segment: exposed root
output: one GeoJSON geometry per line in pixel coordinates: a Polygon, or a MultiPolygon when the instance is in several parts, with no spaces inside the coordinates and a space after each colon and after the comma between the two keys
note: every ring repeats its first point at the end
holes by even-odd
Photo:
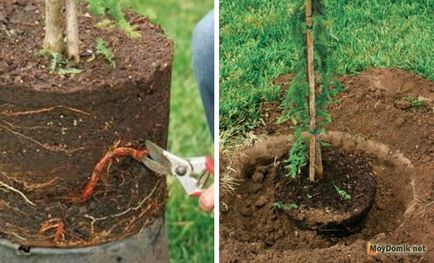
{"type": "Polygon", "coordinates": [[[227,202],[221,201],[220,200],[219,208],[220,206],[220,211],[224,211],[225,212],[229,211],[229,208],[227,204],[225,203],[227,202]]]}
{"type": "Polygon", "coordinates": [[[29,126],[31,127],[20,126],[13,124],[4,120],[2,120],[3,122],[12,128],[19,129],[28,130],[45,129],[49,129],[49,127],[43,126],[29,126]]]}
{"type": "Polygon", "coordinates": [[[36,204],[28,199],[26,195],[20,191],[5,183],[1,181],[0,182],[0,186],[1,186],[7,189],[19,194],[27,203],[33,206],[36,206],[36,204]]]}
{"type": "Polygon", "coordinates": [[[57,227],[56,230],[54,238],[54,240],[56,243],[60,241],[61,238],[64,239],[64,223],[62,222],[60,222],[57,227]]]}
{"type": "Polygon", "coordinates": [[[57,180],[57,178],[54,178],[46,182],[42,183],[33,183],[23,182],[23,185],[26,190],[27,188],[27,191],[38,191],[38,190],[50,187],[55,184],[55,183],[57,180]]]}
{"type": "Polygon", "coordinates": [[[90,236],[92,237],[95,232],[95,224],[97,220],[97,219],[90,215],[86,214],[85,213],[84,217],[90,219],[91,221],[91,226],[90,224],[91,232],[90,236]]]}
{"type": "Polygon", "coordinates": [[[108,151],[102,158],[95,166],[91,176],[81,195],[81,201],[84,202],[88,200],[92,194],[99,180],[102,176],[102,173],[105,166],[112,162],[113,158],[126,157],[130,157],[135,160],[140,161],[149,154],[146,149],[140,150],[128,147],[118,147],[108,151]]]}
{"type": "MultiPolygon", "coordinates": [[[[222,173],[220,177],[220,186],[223,191],[232,195],[235,195],[235,190],[242,180],[234,177],[229,173],[222,173]]],[[[230,167],[227,167],[228,171],[232,171],[230,169],[234,170],[230,167]]]]}
{"type": "Polygon", "coordinates": [[[28,191],[34,191],[32,192],[40,191],[45,188],[52,187],[50,186],[54,185],[57,180],[57,178],[54,178],[46,182],[40,183],[32,183],[24,181],[19,180],[16,178],[9,176],[5,173],[4,172],[0,172],[1,175],[13,182],[20,184],[22,184],[25,190],[28,191]]]}
{"type": "Polygon", "coordinates": [[[10,234],[18,239],[25,241],[26,239],[23,237],[14,232],[9,232],[9,234],[10,234]]]}
{"type": "Polygon", "coordinates": [[[6,126],[0,124],[0,128],[2,128],[7,131],[19,137],[23,138],[32,142],[38,145],[47,150],[55,152],[63,152],[67,154],[70,154],[77,151],[84,149],[85,148],[81,147],[71,150],[67,150],[63,147],[57,146],[47,145],[40,142],[36,140],[31,137],[27,136],[23,134],[13,130],[6,126]]]}
{"type": "Polygon", "coordinates": [[[142,211],[138,216],[133,217],[130,221],[128,225],[125,229],[126,232],[130,231],[133,226],[137,221],[138,220],[142,217],[148,212],[151,211],[151,213],[155,213],[153,212],[157,210],[155,209],[158,208],[158,204],[154,201],[150,203],[147,208],[142,211]]]}
{"type": "Polygon", "coordinates": [[[415,215],[419,215],[425,212],[427,211],[425,210],[429,208],[429,207],[434,205],[434,202],[433,201],[425,204],[414,213],[415,215]]]}
{"type": "MultiPolygon", "coordinates": [[[[0,210],[6,211],[4,210],[8,209],[12,210],[24,216],[27,216],[27,214],[18,208],[10,205],[10,203],[4,200],[0,200],[0,210]]],[[[7,190],[2,189],[2,190],[7,191],[7,190]]]]}
{"type": "Polygon", "coordinates": [[[59,242],[61,238],[64,238],[64,224],[62,220],[58,218],[54,218],[52,219],[47,220],[43,222],[42,223],[39,232],[40,235],[51,229],[55,228],[56,230],[53,236],[54,238],[54,242],[57,243],[59,242]]]}
{"type": "MultiPolygon", "coordinates": [[[[119,217],[128,213],[131,211],[133,211],[137,210],[141,208],[145,202],[149,200],[151,196],[153,196],[156,191],[159,187],[162,181],[160,181],[162,180],[158,181],[152,191],[143,199],[139,202],[137,206],[128,208],[128,209],[116,214],[106,216],[97,218],[92,217],[94,216],[87,215],[83,215],[87,218],[91,219],[93,223],[100,221],[117,217],[119,217]]],[[[93,228],[92,224],[91,227],[92,228],[93,228]]]]}
{"type": "Polygon", "coordinates": [[[90,113],[83,111],[79,109],[74,108],[61,105],[57,106],[55,106],[47,108],[44,108],[36,110],[21,111],[17,112],[6,111],[0,112],[0,115],[7,116],[18,116],[31,115],[44,113],[52,111],[56,109],[66,109],[73,112],[78,113],[85,115],[90,115],[90,113]]]}
{"type": "MultiPolygon", "coordinates": [[[[126,220],[122,220],[118,223],[108,230],[105,230],[101,233],[96,233],[95,229],[95,225],[98,221],[102,221],[115,218],[120,217],[127,214],[132,211],[136,211],[142,208],[145,203],[152,197],[159,188],[161,184],[162,180],[159,180],[154,187],[151,192],[138,203],[135,207],[131,207],[119,213],[96,218],[93,216],[87,214],[83,216],[91,220],[91,226],[90,224],[91,232],[91,236],[101,235],[103,236],[108,235],[117,227],[125,223],[126,220]]],[[[140,218],[148,212],[156,207],[155,201],[153,202],[136,217],[135,217],[129,222],[124,231],[128,231],[131,227],[133,223],[134,223],[140,218]]]]}

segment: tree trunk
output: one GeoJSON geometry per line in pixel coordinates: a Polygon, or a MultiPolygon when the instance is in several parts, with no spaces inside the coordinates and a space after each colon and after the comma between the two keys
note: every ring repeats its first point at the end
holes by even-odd
{"type": "MultiPolygon", "coordinates": [[[[324,178],[323,164],[322,160],[321,145],[317,137],[316,144],[316,171],[317,179],[319,180],[323,180],[324,178]]],[[[318,136],[317,134],[316,136],[318,136]]]]}
{"type": "Polygon", "coordinates": [[[309,92],[309,105],[310,123],[309,128],[310,132],[309,149],[309,177],[310,181],[316,181],[316,173],[319,179],[323,179],[323,172],[322,159],[320,145],[318,142],[318,134],[316,130],[316,104],[315,100],[316,96],[315,84],[314,71],[314,52],[312,32],[312,5],[311,0],[306,0],[305,5],[306,27],[307,27],[306,34],[307,65],[308,80],[309,92]]]}
{"type": "Polygon", "coordinates": [[[62,31],[62,7],[61,0],[46,0],[46,19],[45,26],[46,26],[44,43],[43,44],[43,48],[58,53],[62,53],[64,49],[64,45],[62,31]]]}
{"type": "Polygon", "coordinates": [[[79,51],[79,44],[78,27],[77,4],[77,0],[66,0],[66,33],[67,51],[67,55],[69,59],[73,59],[78,64],[80,60],[79,51]]]}

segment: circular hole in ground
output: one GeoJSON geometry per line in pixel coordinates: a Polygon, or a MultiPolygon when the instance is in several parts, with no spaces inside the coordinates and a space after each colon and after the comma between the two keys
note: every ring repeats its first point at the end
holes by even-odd
{"type": "Polygon", "coordinates": [[[312,182],[309,175],[309,169],[307,165],[301,166],[297,176],[291,176],[287,165],[288,155],[284,155],[279,161],[274,162],[272,166],[258,166],[251,178],[257,182],[262,183],[266,173],[273,178],[273,186],[275,187],[274,206],[279,214],[286,215],[298,228],[315,230],[320,233],[330,236],[342,237],[358,232],[374,203],[377,185],[372,166],[360,153],[346,150],[328,145],[322,148],[322,161],[324,178],[320,178],[320,174],[316,174],[316,180],[312,182]]]}
{"type": "Polygon", "coordinates": [[[329,235],[312,230],[297,227],[285,214],[275,207],[276,201],[275,197],[276,187],[274,179],[279,160],[287,153],[290,146],[287,136],[271,138],[262,142],[251,148],[237,153],[231,162],[232,176],[236,179],[238,184],[233,191],[223,191],[221,199],[221,227],[223,235],[222,239],[233,238],[244,244],[248,243],[280,250],[288,250],[326,248],[338,244],[348,245],[358,240],[369,240],[381,233],[391,232],[401,224],[406,213],[410,213],[414,196],[412,187],[413,183],[411,175],[412,170],[411,163],[401,155],[389,151],[388,147],[380,143],[338,132],[331,132],[322,138],[336,147],[358,152],[371,164],[377,183],[377,189],[374,203],[366,219],[356,231],[344,236],[329,235]],[[262,171],[263,178],[258,178],[258,170],[262,171]]]}

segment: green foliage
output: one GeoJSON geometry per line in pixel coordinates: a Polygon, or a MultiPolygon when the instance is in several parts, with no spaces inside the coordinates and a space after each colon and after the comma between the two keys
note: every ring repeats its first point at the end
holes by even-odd
{"type": "Polygon", "coordinates": [[[292,203],[288,204],[284,204],[280,202],[275,202],[273,205],[274,207],[279,209],[288,210],[296,209],[299,207],[296,204],[292,203]]]}
{"type": "Polygon", "coordinates": [[[423,101],[420,101],[420,100],[416,98],[417,99],[412,100],[412,110],[415,111],[420,108],[424,106],[424,105],[423,101]]]}
{"type": "MultiPolygon", "coordinates": [[[[304,0],[299,0],[293,11],[289,16],[289,24],[292,29],[291,39],[295,47],[294,55],[296,56],[297,62],[293,69],[296,74],[287,92],[285,99],[282,104],[283,109],[281,119],[285,120],[290,119],[295,119],[297,123],[295,130],[295,141],[288,155],[287,164],[288,174],[294,177],[300,172],[300,167],[306,163],[307,144],[306,139],[302,136],[302,132],[309,132],[309,124],[310,120],[309,116],[308,101],[309,88],[307,80],[306,24],[305,17],[304,0]]],[[[327,110],[327,106],[332,102],[334,95],[341,89],[342,85],[334,75],[334,63],[332,59],[330,50],[332,50],[336,44],[336,40],[330,35],[329,30],[331,25],[331,21],[328,17],[322,2],[318,0],[313,0],[312,5],[314,10],[313,15],[314,62],[315,72],[320,74],[315,80],[315,84],[320,87],[316,96],[317,132],[321,133],[325,132],[325,126],[331,122],[330,116],[327,110]]]]}
{"type": "Polygon", "coordinates": [[[81,73],[82,71],[83,70],[72,67],[68,67],[66,68],[60,68],[57,70],[57,74],[64,76],[67,75],[71,75],[71,76],[81,73]]]}
{"type": "Polygon", "coordinates": [[[418,110],[418,109],[423,107],[425,105],[423,101],[422,101],[417,97],[406,97],[403,99],[407,99],[406,100],[411,102],[411,110],[414,112],[418,110]]]}
{"type": "Polygon", "coordinates": [[[289,175],[294,178],[295,177],[299,174],[302,166],[306,165],[307,140],[301,135],[302,129],[302,127],[298,127],[294,132],[295,140],[293,143],[289,153],[288,156],[287,160],[285,160],[285,166],[287,170],[289,175]]]}
{"type": "Polygon", "coordinates": [[[50,50],[43,49],[39,51],[38,51],[37,55],[40,56],[46,57],[50,59],[50,64],[49,66],[50,70],[50,74],[56,74],[64,76],[66,75],[70,75],[72,76],[78,74],[82,72],[82,70],[72,67],[69,65],[69,61],[61,54],[50,50]]]}
{"type": "Polygon", "coordinates": [[[115,21],[120,29],[126,33],[129,37],[134,38],[139,37],[141,34],[137,30],[135,26],[130,25],[123,14],[121,2],[117,0],[87,0],[89,9],[94,15],[101,16],[108,16],[115,21]]]}
{"type": "Polygon", "coordinates": [[[99,55],[103,56],[112,67],[115,68],[116,66],[116,64],[114,60],[114,55],[108,47],[106,42],[102,38],[98,38],[96,41],[96,54],[99,55]]]}
{"type": "Polygon", "coordinates": [[[345,190],[341,189],[337,186],[334,184],[333,184],[339,196],[344,200],[349,200],[351,199],[351,195],[346,192],[345,190]]]}
{"type": "Polygon", "coordinates": [[[113,20],[107,19],[102,19],[102,20],[96,23],[95,25],[97,28],[104,29],[108,29],[110,30],[114,28],[115,26],[115,22],[113,20]]]}
{"type": "Polygon", "coordinates": [[[55,73],[58,69],[63,67],[66,66],[67,62],[64,57],[60,53],[49,51],[48,51],[47,55],[51,56],[50,67],[50,73],[55,73]]]}
{"type": "MultiPolygon", "coordinates": [[[[292,38],[293,29],[288,22],[289,16],[295,12],[295,3],[301,0],[290,0],[286,1],[276,0],[261,1],[257,0],[242,0],[238,1],[220,0],[220,127],[223,133],[230,130],[231,137],[252,131],[260,122],[261,104],[273,98],[281,102],[281,89],[273,84],[276,77],[295,71],[296,64],[300,62],[296,45],[292,38]]],[[[335,71],[338,75],[355,74],[370,67],[397,68],[413,71],[434,81],[434,47],[433,42],[434,30],[433,1],[394,0],[369,0],[363,1],[323,0],[331,24],[326,24],[334,45],[329,51],[334,62],[335,71]]]]}

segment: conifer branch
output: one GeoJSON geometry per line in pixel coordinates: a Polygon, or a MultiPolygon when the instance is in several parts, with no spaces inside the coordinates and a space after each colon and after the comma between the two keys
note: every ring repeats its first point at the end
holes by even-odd
{"type": "Polygon", "coordinates": [[[293,12],[290,16],[289,21],[292,31],[291,41],[294,45],[295,55],[298,63],[292,68],[296,74],[288,90],[282,105],[283,109],[280,120],[286,120],[290,119],[297,123],[294,134],[295,140],[289,152],[286,167],[290,176],[295,177],[300,173],[301,167],[307,164],[307,155],[309,155],[309,177],[311,181],[324,179],[319,134],[324,132],[326,126],[331,120],[327,107],[333,101],[333,97],[342,89],[342,85],[334,76],[334,67],[330,52],[337,39],[332,39],[328,31],[330,24],[325,8],[324,0],[298,0],[293,12]],[[307,139],[300,135],[304,132],[310,134],[307,139]],[[321,77],[315,80],[315,71],[321,77]]]}

